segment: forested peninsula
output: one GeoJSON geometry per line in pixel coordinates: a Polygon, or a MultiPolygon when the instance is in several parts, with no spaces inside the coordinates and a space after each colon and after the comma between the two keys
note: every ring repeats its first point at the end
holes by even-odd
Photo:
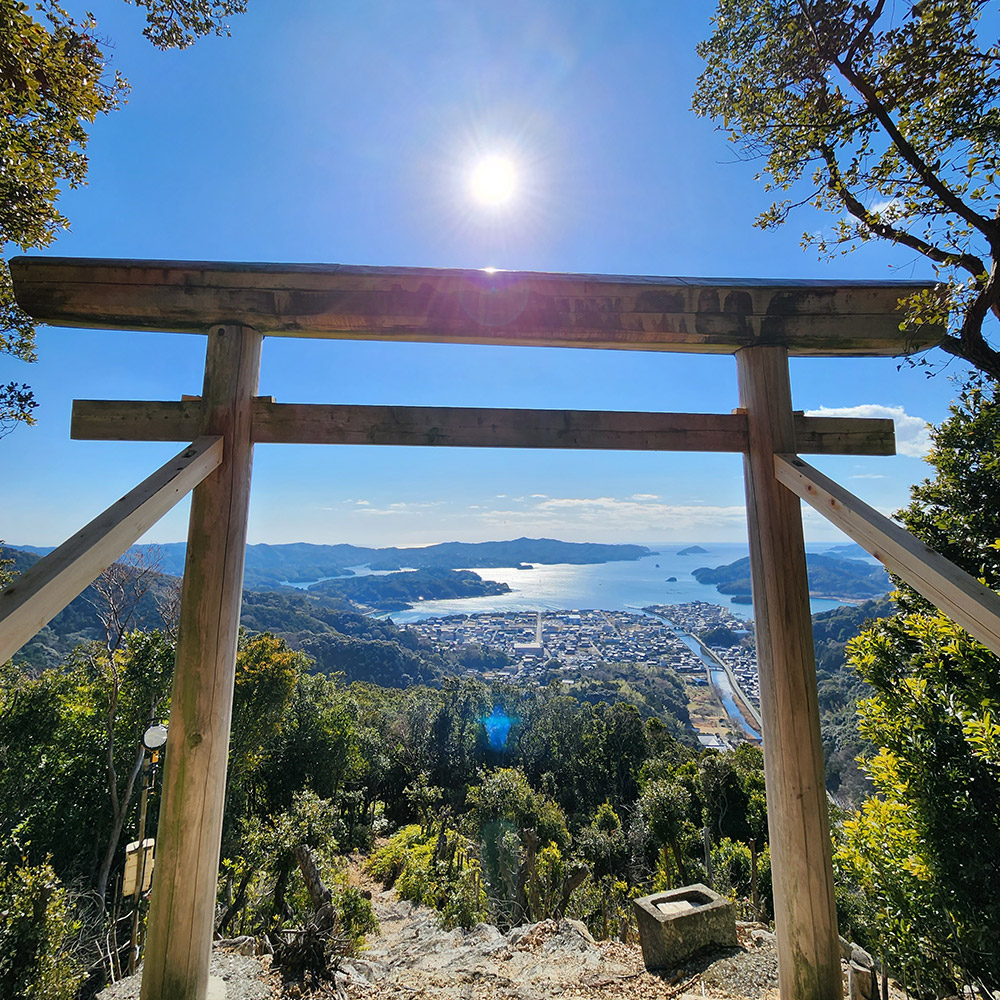
{"type": "MultiPolygon", "coordinates": [[[[882,596],[891,589],[889,578],[884,568],[859,560],[824,554],[807,553],[807,564],[811,596],[853,600],[865,600],[882,596]]],[[[751,603],[750,559],[746,557],[716,568],[702,567],[694,570],[692,574],[700,584],[715,585],[717,592],[730,596],[738,603],[751,603]]]]}

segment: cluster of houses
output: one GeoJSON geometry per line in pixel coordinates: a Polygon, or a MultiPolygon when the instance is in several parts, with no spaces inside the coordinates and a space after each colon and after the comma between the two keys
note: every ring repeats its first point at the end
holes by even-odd
{"type": "Polygon", "coordinates": [[[407,626],[434,644],[473,644],[506,652],[511,661],[500,670],[472,671],[487,679],[502,678],[526,682],[546,683],[555,675],[571,681],[573,676],[607,662],[644,663],[672,668],[693,683],[707,683],[705,663],[692,647],[691,639],[722,625],[739,637],[738,645],[710,647],[713,654],[729,666],[747,696],[756,701],[759,696],[754,640],[745,623],[720,606],[694,601],[689,604],[646,609],[649,613],[597,610],[555,610],[543,612],[488,612],[429,619],[407,626]]]}
{"type": "Polygon", "coordinates": [[[729,668],[743,694],[759,708],[759,680],[755,641],[751,623],[739,619],[725,607],[700,601],[694,601],[683,605],[655,606],[646,610],[665,617],[682,631],[692,636],[703,637],[717,629],[726,629],[737,641],[732,644],[708,641],[703,643],[719,661],[729,668]]]}

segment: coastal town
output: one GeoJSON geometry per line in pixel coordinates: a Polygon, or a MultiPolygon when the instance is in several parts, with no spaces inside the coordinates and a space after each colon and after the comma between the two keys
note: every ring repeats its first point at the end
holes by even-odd
{"type": "Polygon", "coordinates": [[[704,701],[718,685],[725,713],[742,719],[741,725],[721,726],[710,724],[694,727],[704,745],[724,745],[753,737],[754,721],[759,722],[759,682],[753,633],[745,622],[720,605],[697,601],[679,605],[658,605],[634,611],[582,610],[464,614],[424,620],[408,626],[423,639],[438,645],[472,644],[505,652],[510,661],[498,669],[471,671],[486,680],[512,680],[521,683],[547,684],[556,679],[568,684],[604,663],[633,663],[673,670],[682,678],[693,702],[704,701]],[[735,700],[743,708],[730,707],[735,700]]]}

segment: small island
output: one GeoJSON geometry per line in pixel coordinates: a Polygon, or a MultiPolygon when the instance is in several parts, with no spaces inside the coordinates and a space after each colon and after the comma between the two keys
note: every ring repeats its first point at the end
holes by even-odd
{"type": "Polygon", "coordinates": [[[707,554],[707,550],[698,545],[693,545],[678,551],[677,555],[684,556],[699,554],[707,554]]]}

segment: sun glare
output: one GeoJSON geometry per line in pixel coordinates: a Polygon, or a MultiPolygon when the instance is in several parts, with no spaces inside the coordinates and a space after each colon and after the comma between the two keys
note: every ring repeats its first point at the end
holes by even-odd
{"type": "Polygon", "coordinates": [[[472,170],[469,179],[469,188],[473,197],[482,204],[492,206],[499,206],[509,202],[515,193],[517,177],[513,163],[508,158],[501,156],[489,156],[479,161],[472,170]]]}

